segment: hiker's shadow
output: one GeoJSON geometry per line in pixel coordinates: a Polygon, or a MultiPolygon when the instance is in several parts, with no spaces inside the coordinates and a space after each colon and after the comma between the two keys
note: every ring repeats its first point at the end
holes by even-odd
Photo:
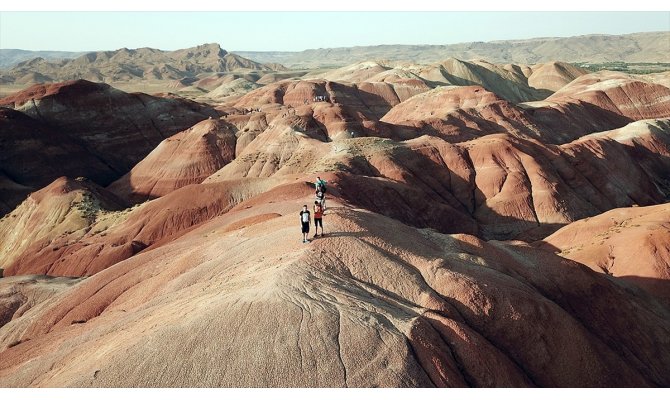
{"type": "Polygon", "coordinates": [[[324,239],[326,239],[330,237],[352,237],[359,238],[368,237],[370,233],[364,232],[353,232],[340,231],[336,232],[333,232],[325,234],[324,239]]]}

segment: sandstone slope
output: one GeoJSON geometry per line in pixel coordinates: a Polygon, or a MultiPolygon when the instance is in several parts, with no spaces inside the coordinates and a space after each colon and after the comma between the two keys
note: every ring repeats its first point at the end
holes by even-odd
{"type": "Polygon", "coordinates": [[[190,184],[199,183],[231,161],[235,157],[236,137],[230,126],[219,120],[207,119],[195,125],[188,129],[162,141],[156,148],[125,175],[106,188],[121,197],[135,203],[162,196],[179,188],[190,184]]]}
{"type": "Polygon", "coordinates": [[[526,103],[522,106],[531,114],[534,121],[543,125],[561,140],[573,140],[586,134],[623,127],[630,122],[646,119],[670,118],[670,88],[659,84],[649,82],[638,77],[618,72],[601,71],[579,77],[565,86],[543,101],[526,103]]]}
{"type": "Polygon", "coordinates": [[[563,62],[551,62],[532,65],[518,64],[497,64],[481,60],[466,61],[454,58],[450,58],[435,64],[420,64],[405,62],[389,62],[383,63],[367,61],[350,65],[318,75],[323,79],[356,83],[365,82],[421,82],[430,87],[445,85],[470,86],[481,86],[507,100],[514,103],[544,99],[576,78],[589,72],[588,71],[563,62]]]}
{"type": "MultiPolygon", "coordinates": [[[[333,178],[343,186],[340,195],[351,203],[420,227],[430,227],[446,233],[477,233],[488,239],[540,238],[564,224],[617,207],[659,204],[670,196],[670,192],[657,189],[665,185],[667,175],[662,173],[664,155],[651,153],[648,159],[649,169],[635,162],[640,149],[610,139],[594,138],[564,146],[544,145],[536,141],[503,134],[490,135],[456,144],[450,144],[440,138],[426,136],[403,142],[377,138],[359,138],[328,142],[322,137],[305,135],[296,127],[279,126],[262,132],[230,163],[203,182],[215,182],[252,177],[276,177],[311,174],[327,171],[337,173],[333,178]]],[[[650,148],[667,147],[670,143],[669,130],[649,141],[650,148]]]]}
{"type": "MultiPolygon", "coordinates": [[[[210,107],[175,97],[155,97],[140,93],[129,94],[106,85],[83,81],[73,81],[54,84],[38,85],[0,100],[0,172],[16,185],[21,185],[35,190],[45,186],[61,175],[72,177],[82,176],[87,177],[102,185],[107,185],[127,172],[158,145],[164,139],[209,117],[218,117],[218,113],[210,107]]],[[[17,202],[11,201],[10,206],[16,206],[17,202]]]]}
{"type": "Polygon", "coordinates": [[[52,300],[49,306],[32,309],[0,328],[0,385],[5,386],[244,386],[390,386],[394,387],[417,386],[578,386],[668,386],[666,370],[670,364],[668,310],[633,293],[581,265],[527,246],[485,242],[467,235],[446,236],[409,227],[373,213],[334,206],[326,219],[329,235],[306,246],[298,240],[295,207],[305,196],[295,191],[288,198],[219,217],[167,245],[121,262],[81,282],[52,300]],[[276,214],[243,224],[241,218],[263,215],[270,211],[276,214]],[[229,230],[234,218],[238,221],[237,229],[229,230]],[[618,318],[610,318],[615,303],[618,318]]]}
{"type": "Polygon", "coordinates": [[[670,221],[670,205],[664,204],[655,206],[615,209],[599,215],[571,223],[537,244],[541,247],[550,250],[557,249],[559,255],[582,263],[599,272],[620,278],[644,289],[655,296],[667,306],[670,306],[670,221]]]}
{"type": "MultiPolygon", "coordinates": [[[[515,104],[480,86],[445,87],[401,71],[368,65],[371,70],[354,69],[358,83],[310,77],[273,82],[216,107],[221,117],[190,124],[146,154],[126,177],[106,190],[85,179],[61,178],[33,194],[0,222],[0,264],[10,278],[0,278],[0,386],[241,386],[638,387],[670,385],[670,305],[667,301],[667,202],[670,197],[670,134],[663,87],[629,76],[594,74],[581,76],[542,103],[515,104]],[[297,214],[302,204],[312,204],[316,175],[329,181],[326,236],[302,244],[297,214]],[[13,277],[27,274],[45,274],[86,279],[13,277]],[[152,198],[127,210],[121,203],[152,198]],[[630,254],[634,252],[645,266],[634,265],[630,254]],[[619,246],[622,252],[604,251],[605,246],[619,246]],[[590,122],[607,113],[613,118],[590,122]]],[[[45,132],[61,119],[43,120],[33,116],[24,125],[45,132]]],[[[11,176],[0,174],[2,187],[23,189],[11,176]]],[[[508,67],[526,77],[532,77],[532,69],[508,67]]]]}
{"type": "Polygon", "coordinates": [[[541,128],[530,119],[524,111],[495,94],[479,86],[442,86],[415,96],[391,109],[380,121],[391,124],[402,132],[416,136],[427,134],[438,136],[450,142],[460,142],[493,133],[507,132],[512,134],[530,137],[541,137],[541,128]]]}
{"type": "Polygon", "coordinates": [[[94,274],[118,262],[133,256],[152,246],[159,246],[177,238],[192,227],[226,212],[241,202],[282,183],[271,180],[247,180],[205,185],[189,185],[156,200],[122,210],[113,201],[114,195],[88,182],[83,183],[62,178],[46,188],[34,193],[14,211],[0,220],[1,245],[0,264],[5,267],[4,275],[44,274],[55,276],[86,276],[94,274]]]}

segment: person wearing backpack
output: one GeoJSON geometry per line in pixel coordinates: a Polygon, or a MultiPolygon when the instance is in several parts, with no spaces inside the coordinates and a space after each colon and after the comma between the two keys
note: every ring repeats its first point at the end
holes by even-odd
{"type": "Polygon", "coordinates": [[[326,191],[326,187],[327,181],[324,180],[319,177],[317,177],[315,184],[316,189],[322,191],[324,194],[326,191]]]}
{"type": "Polygon", "coordinates": [[[315,233],[314,238],[318,237],[318,227],[321,226],[321,230],[322,232],[321,236],[323,237],[324,236],[324,232],[322,220],[323,214],[323,208],[319,202],[320,201],[315,201],[314,204],[314,213],[315,233]]]}
{"type": "MultiPolygon", "coordinates": [[[[301,224],[303,237],[303,243],[309,243],[308,236],[310,227],[311,219],[310,212],[308,209],[307,205],[303,205],[302,211],[299,213],[300,217],[301,224]]],[[[323,227],[322,230],[323,232],[323,227]]]]}

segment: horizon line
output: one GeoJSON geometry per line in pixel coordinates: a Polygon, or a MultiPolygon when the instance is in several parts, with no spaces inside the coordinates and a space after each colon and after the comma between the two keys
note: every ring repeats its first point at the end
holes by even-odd
{"type": "Polygon", "coordinates": [[[652,31],[640,31],[620,34],[600,33],[593,33],[564,36],[541,36],[521,38],[478,41],[463,41],[439,44],[423,44],[417,43],[413,44],[385,43],[366,45],[307,48],[300,50],[229,50],[223,47],[221,43],[217,42],[207,42],[198,44],[188,47],[183,47],[172,49],[163,49],[156,47],[145,46],[139,47],[121,47],[114,49],[82,50],[69,50],[47,49],[32,50],[21,48],[4,48],[0,47],[0,50],[13,50],[33,52],[51,52],[80,53],[84,54],[111,51],[118,51],[124,49],[130,50],[151,49],[168,52],[197,47],[207,45],[216,44],[222,49],[230,53],[243,52],[253,52],[257,53],[268,52],[297,53],[313,50],[356,48],[390,46],[429,46],[434,47],[473,43],[493,43],[540,40],[574,38],[592,36],[625,36],[642,34],[665,33],[670,34],[670,30],[666,31],[662,30],[656,30],[652,31]]]}

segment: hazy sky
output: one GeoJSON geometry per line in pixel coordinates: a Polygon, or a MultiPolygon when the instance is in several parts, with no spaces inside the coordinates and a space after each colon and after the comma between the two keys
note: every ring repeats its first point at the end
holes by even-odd
{"type": "Polygon", "coordinates": [[[297,51],[311,48],[385,44],[445,44],[474,41],[483,41],[554,36],[569,36],[596,33],[617,34],[650,31],[670,31],[670,12],[477,12],[0,12],[0,48],[17,48],[31,50],[65,50],[70,51],[111,50],[122,48],[152,47],[167,50],[189,47],[205,43],[216,42],[229,51],[252,50],[297,51]]]}

